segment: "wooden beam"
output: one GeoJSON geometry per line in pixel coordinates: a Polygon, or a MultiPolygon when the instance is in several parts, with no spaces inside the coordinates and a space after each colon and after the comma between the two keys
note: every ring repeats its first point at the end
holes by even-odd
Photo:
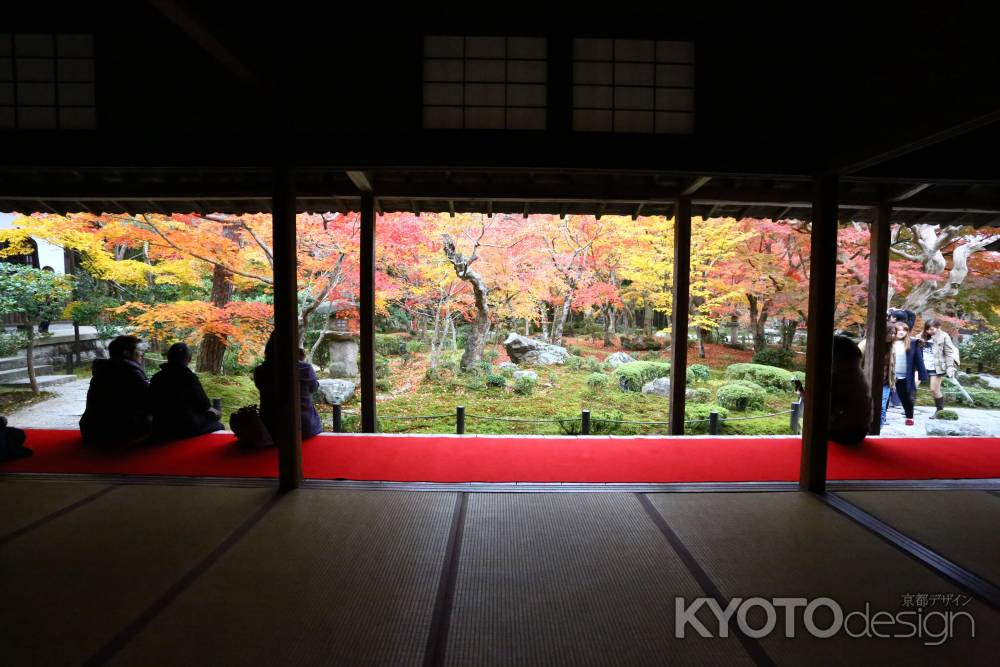
{"type": "Polygon", "coordinates": [[[373,190],[372,180],[371,176],[368,172],[360,171],[347,171],[346,173],[348,177],[358,190],[363,193],[371,193],[373,190]]]}
{"type": "Polygon", "coordinates": [[[808,338],[806,366],[805,413],[803,429],[799,485],[801,489],[821,493],[825,492],[831,391],[831,377],[836,271],[838,216],[838,179],[836,175],[826,174],[816,179],[811,231],[809,302],[807,325],[808,338]]]}
{"type": "Polygon", "coordinates": [[[279,486],[284,490],[298,488],[302,482],[300,392],[298,348],[298,300],[296,242],[296,203],[292,170],[288,165],[280,164],[274,168],[272,243],[274,263],[274,330],[273,335],[275,396],[281,397],[276,406],[274,439],[278,448],[279,486]]]}
{"type": "Polygon", "coordinates": [[[361,195],[361,205],[360,276],[360,314],[361,326],[360,349],[361,405],[362,433],[376,433],[375,346],[375,329],[374,325],[375,311],[375,230],[376,220],[374,198],[370,192],[361,195]]]}
{"type": "Polygon", "coordinates": [[[892,212],[891,205],[886,203],[875,211],[870,228],[870,255],[868,289],[868,309],[866,325],[865,366],[865,375],[868,379],[872,395],[873,411],[869,434],[878,436],[881,426],[881,401],[885,370],[884,366],[886,326],[886,316],[888,304],[889,266],[889,253],[891,229],[890,217],[892,212]]]}
{"type": "Polygon", "coordinates": [[[235,54],[213,35],[203,23],[187,11],[176,0],[152,0],[152,4],[155,8],[206,52],[217,60],[241,80],[259,86],[263,85],[261,80],[245,66],[235,54]]]}
{"type": "Polygon", "coordinates": [[[843,162],[836,172],[841,175],[848,175],[871,167],[968,133],[1000,121],[1000,108],[980,116],[933,133],[915,139],[859,160],[843,162]]]}
{"type": "Polygon", "coordinates": [[[889,198],[889,202],[897,203],[909,199],[918,194],[931,187],[934,184],[928,183],[922,183],[907,188],[895,195],[889,198]]]}
{"type": "Polygon", "coordinates": [[[689,198],[692,195],[713,179],[709,176],[702,176],[697,178],[692,181],[682,190],[681,195],[689,198]]]}
{"type": "Polygon", "coordinates": [[[675,207],[672,330],[669,426],[671,435],[683,435],[686,385],[687,351],[690,286],[691,216],[691,200],[687,198],[679,198],[675,207]]]}

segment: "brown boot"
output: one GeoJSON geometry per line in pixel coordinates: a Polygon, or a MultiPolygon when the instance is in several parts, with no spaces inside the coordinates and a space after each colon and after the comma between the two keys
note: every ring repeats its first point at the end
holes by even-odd
{"type": "Polygon", "coordinates": [[[936,409],[935,413],[929,418],[936,419],[939,412],[944,409],[944,400],[943,396],[941,397],[935,397],[934,401],[936,409]]]}

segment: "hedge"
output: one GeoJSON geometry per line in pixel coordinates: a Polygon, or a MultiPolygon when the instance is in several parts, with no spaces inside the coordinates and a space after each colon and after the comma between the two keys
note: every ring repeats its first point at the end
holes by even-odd
{"type": "Polygon", "coordinates": [[[756,410],[763,410],[766,405],[767,394],[763,387],[748,381],[739,381],[718,387],[716,399],[719,404],[731,410],[739,411],[756,410]]]}
{"type": "Polygon", "coordinates": [[[793,381],[795,375],[790,371],[772,366],[749,363],[740,363],[728,366],[725,375],[728,380],[748,380],[761,386],[770,391],[781,392],[794,392],[793,381]]]}

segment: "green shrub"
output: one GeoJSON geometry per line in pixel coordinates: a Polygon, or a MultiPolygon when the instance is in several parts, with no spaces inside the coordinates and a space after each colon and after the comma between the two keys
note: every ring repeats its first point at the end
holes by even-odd
{"type": "Polygon", "coordinates": [[[945,420],[959,420],[959,415],[955,411],[947,409],[943,409],[936,413],[935,418],[945,420]]]}
{"type": "Polygon", "coordinates": [[[583,361],[582,357],[573,355],[569,355],[566,360],[566,365],[570,368],[574,370],[578,370],[581,368],[583,361]]]}
{"type": "Polygon", "coordinates": [[[486,362],[490,363],[494,362],[498,359],[499,355],[498,351],[494,349],[491,349],[484,351],[482,357],[486,362]]]}
{"type": "Polygon", "coordinates": [[[804,371],[793,371],[793,378],[799,380],[802,384],[805,388],[806,380],[806,375],[804,371]]]}
{"type": "Polygon", "coordinates": [[[0,357],[11,357],[19,350],[26,348],[28,344],[28,337],[24,332],[18,331],[4,331],[0,330],[0,357]]]}
{"type": "Polygon", "coordinates": [[[342,428],[344,433],[355,433],[360,432],[361,424],[360,415],[354,414],[343,414],[342,419],[342,428]]]}
{"type": "Polygon", "coordinates": [[[976,333],[960,346],[960,358],[967,362],[975,361],[990,367],[1000,364],[1000,332],[994,331],[976,333]]]}
{"type": "Polygon", "coordinates": [[[791,433],[788,415],[776,417],[734,421],[728,421],[722,424],[720,432],[726,435],[741,435],[745,436],[762,435],[779,435],[791,433]]]}
{"type": "Polygon", "coordinates": [[[511,378],[516,370],[508,367],[509,368],[502,368],[498,370],[500,374],[507,378],[511,378]]]}
{"type": "Polygon", "coordinates": [[[608,386],[609,382],[608,376],[601,373],[593,373],[588,376],[586,381],[588,386],[593,389],[600,389],[608,386]]]}
{"type": "Polygon", "coordinates": [[[523,376],[517,379],[514,384],[514,392],[520,395],[525,395],[523,396],[531,395],[535,387],[536,381],[529,377],[523,376]]]}
{"type": "Polygon", "coordinates": [[[375,334],[375,349],[377,353],[386,356],[399,355],[401,352],[401,344],[403,344],[403,349],[408,351],[408,345],[400,338],[395,336],[384,334],[375,334]]]}
{"type": "Polygon", "coordinates": [[[728,409],[736,411],[763,410],[765,406],[767,396],[764,388],[749,382],[735,382],[721,386],[717,391],[716,397],[719,404],[728,409]]]}
{"type": "Polygon", "coordinates": [[[601,420],[627,421],[623,412],[619,410],[604,410],[606,411],[593,412],[591,416],[591,434],[614,435],[633,435],[641,432],[641,428],[639,425],[627,424],[621,424],[601,420]]]}
{"type": "Polygon", "coordinates": [[[474,390],[481,390],[486,387],[486,383],[484,377],[478,373],[465,374],[465,379],[464,386],[469,389],[474,390]]]}
{"type": "Polygon", "coordinates": [[[420,353],[426,351],[426,345],[423,341],[417,340],[413,340],[406,343],[406,349],[407,353],[411,354],[420,353]]]}
{"type": "Polygon", "coordinates": [[[757,384],[770,391],[779,392],[794,392],[793,382],[795,376],[790,371],[772,366],[749,363],[739,363],[728,366],[725,375],[728,380],[748,380],[757,384]]]}
{"type": "Polygon", "coordinates": [[[686,400],[690,403],[697,404],[703,404],[711,402],[712,398],[712,393],[710,389],[706,388],[696,388],[691,390],[690,395],[686,400]]]}
{"type": "Polygon", "coordinates": [[[707,381],[710,376],[710,370],[706,365],[700,364],[696,364],[689,367],[690,374],[696,382],[700,382],[707,381]]]}
{"type": "Polygon", "coordinates": [[[614,372],[621,388],[626,391],[639,392],[644,384],[661,377],[670,377],[670,364],[666,362],[635,361],[620,365],[614,372]]]}
{"type": "Polygon", "coordinates": [[[453,373],[458,373],[460,370],[460,362],[456,359],[449,359],[442,360],[440,367],[453,373]]]}
{"type": "Polygon", "coordinates": [[[427,368],[424,375],[424,382],[441,383],[445,381],[450,373],[449,371],[441,366],[436,367],[438,368],[427,368]]]}
{"type": "MultiPolygon", "coordinates": [[[[972,386],[965,389],[972,399],[974,407],[995,408],[1000,408],[1000,392],[990,389],[986,389],[979,387],[972,386]]],[[[950,403],[968,404],[956,386],[946,386],[943,390],[943,394],[950,403]]]]}
{"type": "Polygon", "coordinates": [[[585,369],[591,372],[600,372],[602,368],[602,364],[599,360],[594,357],[586,357],[583,365],[585,369]]]}
{"type": "Polygon", "coordinates": [[[990,388],[990,386],[986,381],[986,380],[976,375],[972,375],[963,373],[958,374],[959,381],[961,382],[962,386],[967,388],[972,387],[990,388]]]}
{"type": "Polygon", "coordinates": [[[547,380],[550,385],[554,387],[557,383],[557,377],[554,371],[549,371],[547,374],[547,380]]]}
{"type": "Polygon", "coordinates": [[[582,430],[582,419],[580,415],[565,417],[563,416],[557,417],[558,421],[558,425],[563,434],[568,435],[579,435],[582,430]]]}
{"type": "Polygon", "coordinates": [[[583,353],[582,349],[577,346],[571,345],[566,347],[568,353],[573,356],[582,357],[583,353]]]}
{"type": "Polygon", "coordinates": [[[793,351],[775,347],[767,347],[755,353],[752,359],[752,363],[762,365],[783,368],[787,369],[791,367],[794,358],[793,351]]]}
{"type": "Polygon", "coordinates": [[[685,421],[689,422],[693,420],[698,420],[691,423],[685,423],[685,433],[690,434],[707,434],[709,431],[709,425],[708,421],[710,413],[715,412],[719,414],[721,426],[721,420],[728,416],[728,410],[722,406],[711,404],[697,404],[693,405],[686,405],[685,410],[685,421]]]}
{"type": "Polygon", "coordinates": [[[391,381],[387,377],[376,378],[375,386],[376,390],[382,392],[386,392],[391,391],[392,387],[391,381]]]}
{"type": "Polygon", "coordinates": [[[375,378],[385,378],[390,375],[391,371],[388,358],[380,355],[376,355],[375,364],[375,378]]]}
{"type": "Polygon", "coordinates": [[[490,387],[495,387],[502,388],[506,387],[506,379],[503,375],[494,373],[489,373],[486,378],[486,385],[490,387]]]}

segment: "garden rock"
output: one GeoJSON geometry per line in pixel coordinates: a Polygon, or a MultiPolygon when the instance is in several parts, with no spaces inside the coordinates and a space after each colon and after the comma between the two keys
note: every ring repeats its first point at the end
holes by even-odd
{"type": "Polygon", "coordinates": [[[514,373],[513,378],[515,382],[521,378],[527,378],[533,381],[533,382],[537,382],[539,377],[537,373],[533,371],[529,370],[521,370],[514,373]]]}
{"type": "Polygon", "coordinates": [[[352,381],[340,379],[320,379],[318,392],[323,402],[329,405],[333,405],[338,403],[342,404],[354,394],[357,385],[352,381]]]}
{"type": "Polygon", "coordinates": [[[987,435],[984,429],[977,425],[969,423],[964,423],[960,421],[937,420],[933,421],[927,421],[925,427],[927,435],[932,436],[978,436],[987,435]]]}
{"type": "Polygon", "coordinates": [[[520,368],[515,363],[509,362],[502,362],[498,367],[500,371],[507,370],[516,371],[520,368]]]}
{"type": "Polygon", "coordinates": [[[636,359],[630,355],[624,352],[617,352],[608,356],[605,361],[610,364],[612,368],[616,368],[622,364],[636,361],[636,359]]]}
{"type": "Polygon", "coordinates": [[[646,394],[651,394],[667,398],[670,396],[670,379],[666,377],[654,379],[642,386],[641,393],[646,394]]]}
{"type": "Polygon", "coordinates": [[[550,344],[534,339],[511,333],[504,342],[504,346],[510,359],[518,365],[525,363],[539,365],[552,365],[565,363],[569,355],[566,348],[550,344]]]}
{"type": "MultiPolygon", "coordinates": [[[[646,394],[652,394],[666,398],[670,398],[670,378],[665,377],[655,379],[642,386],[641,393],[646,394]]],[[[689,387],[685,389],[685,398],[692,399],[695,395],[695,390],[689,387]]]]}

